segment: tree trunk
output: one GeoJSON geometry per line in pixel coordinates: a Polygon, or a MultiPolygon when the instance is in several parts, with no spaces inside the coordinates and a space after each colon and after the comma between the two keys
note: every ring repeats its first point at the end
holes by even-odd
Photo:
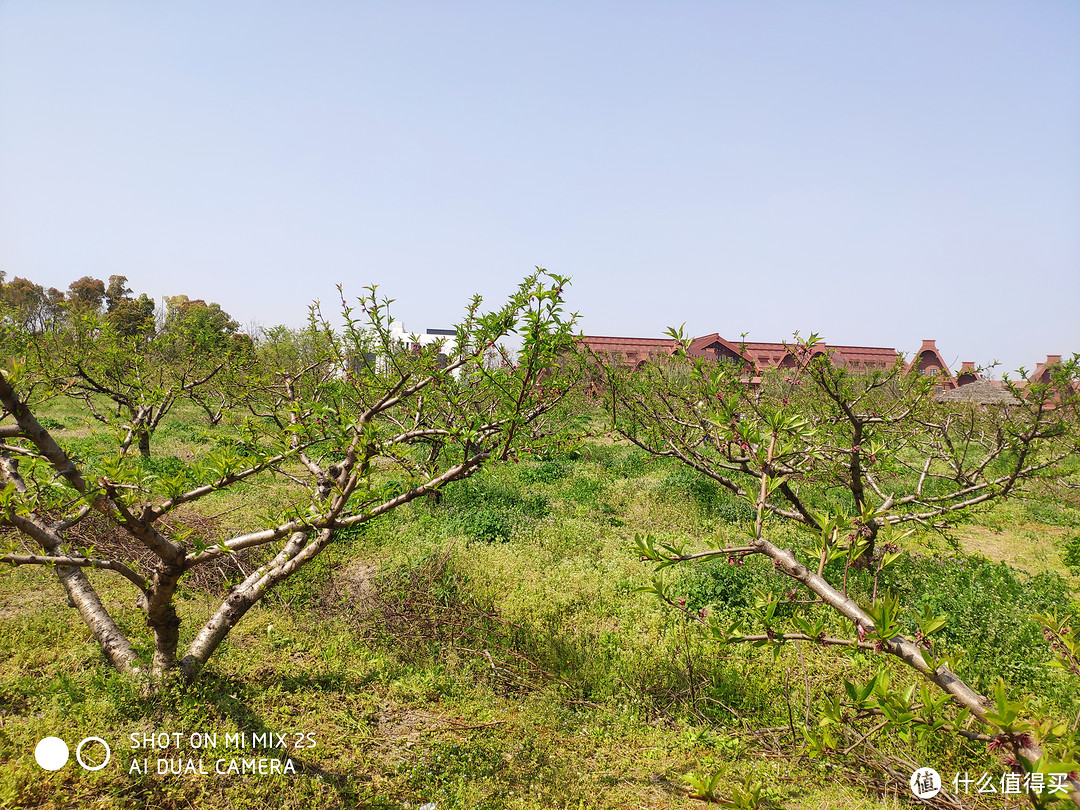
{"type": "Polygon", "coordinates": [[[248,576],[244,582],[237,586],[200,630],[182,661],[184,677],[189,681],[194,680],[206,662],[229,632],[262,597],[271,588],[296,570],[315,555],[331,539],[332,531],[328,529],[321,532],[318,539],[309,544],[307,533],[296,532],[274,559],[248,576]],[[305,549],[310,552],[301,559],[297,559],[305,549]]]}
{"type": "Polygon", "coordinates": [[[57,566],[56,573],[69,598],[69,603],[76,608],[97,641],[110,664],[121,674],[137,674],[139,670],[137,654],[128,640],[119,629],[108,613],[84,574],[79,568],[72,566],[57,566]]]}
{"type": "Polygon", "coordinates": [[[169,670],[176,666],[176,652],[179,641],[180,620],[172,601],[179,578],[183,573],[183,566],[163,566],[156,571],[147,601],[147,626],[154,633],[154,649],[152,665],[152,674],[155,679],[159,679],[169,670]]]}

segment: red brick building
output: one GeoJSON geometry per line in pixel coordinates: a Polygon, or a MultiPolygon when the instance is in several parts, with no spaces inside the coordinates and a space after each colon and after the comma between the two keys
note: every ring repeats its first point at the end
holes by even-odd
{"type": "Polygon", "coordinates": [[[592,352],[617,360],[624,365],[638,368],[645,363],[654,361],[659,358],[673,354],[675,350],[675,342],[670,339],[592,336],[583,336],[582,341],[592,352]]]}
{"type": "MultiPolygon", "coordinates": [[[[1017,389],[1023,392],[1029,387],[1036,384],[1049,385],[1054,385],[1053,373],[1054,369],[1062,365],[1062,355],[1047,355],[1046,360],[1037,364],[1035,370],[1024,380],[1018,380],[1014,383],[1017,389]]],[[[1050,407],[1055,407],[1061,404],[1064,399],[1080,397],[1080,382],[1075,381],[1070,383],[1060,384],[1054,389],[1050,403],[1050,407]]]]}
{"type": "Polygon", "coordinates": [[[956,377],[956,386],[960,387],[982,380],[981,375],[976,372],[974,361],[963,361],[960,369],[956,377]]]}
{"type": "Polygon", "coordinates": [[[1037,364],[1035,371],[1028,378],[1028,383],[1038,383],[1047,384],[1051,382],[1051,369],[1062,364],[1062,355],[1047,355],[1046,360],[1037,364]]]}
{"type": "MultiPolygon", "coordinates": [[[[745,365],[748,371],[757,375],[771,368],[791,368],[797,365],[797,346],[780,342],[750,342],[726,340],[716,333],[693,338],[687,351],[690,356],[733,362],[745,365]]],[[[583,336],[582,342],[596,353],[619,359],[624,365],[638,367],[642,364],[675,353],[676,343],[670,338],[641,338],[598,336],[583,336]]],[[[830,353],[834,363],[856,370],[888,369],[898,361],[900,355],[895,348],[837,345],[819,343],[810,350],[813,356],[830,353]]],[[[938,369],[945,368],[944,363],[934,349],[938,369]]],[[[929,345],[933,350],[933,341],[924,341],[924,349],[929,345]]],[[[931,363],[928,359],[925,364],[928,369],[931,363]]]]}
{"type": "MultiPolygon", "coordinates": [[[[693,338],[687,350],[688,355],[739,364],[745,371],[744,379],[752,385],[759,383],[764,372],[774,368],[792,368],[798,364],[797,354],[800,350],[797,345],[773,342],[751,342],[726,340],[716,333],[693,338]]],[[[992,394],[993,404],[1000,404],[1009,398],[1002,383],[984,379],[977,371],[973,361],[963,361],[958,372],[953,376],[933,339],[923,340],[919,349],[903,366],[905,372],[916,372],[934,377],[938,397],[966,386],[978,383],[971,396],[980,401],[985,400],[992,394]]],[[[675,353],[677,344],[670,338],[647,338],[596,336],[583,336],[581,341],[594,352],[617,360],[625,366],[636,368],[675,353]]],[[[810,351],[813,356],[829,353],[834,363],[856,371],[865,371],[891,368],[901,357],[895,348],[837,345],[818,343],[810,351]]],[[[1051,383],[1051,368],[1061,364],[1062,355],[1048,355],[1028,378],[1015,383],[1016,388],[1022,389],[1031,383],[1051,383]]],[[[1080,384],[1068,389],[1080,396],[1080,384]]]]}

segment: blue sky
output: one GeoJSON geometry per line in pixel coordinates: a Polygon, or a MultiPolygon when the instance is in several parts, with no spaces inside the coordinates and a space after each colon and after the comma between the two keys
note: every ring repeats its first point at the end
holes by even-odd
{"type": "Polygon", "coordinates": [[[922,338],[936,338],[946,360],[1032,367],[1047,354],[1080,352],[1080,5],[1068,2],[635,2],[133,3],[0,1],[0,270],[62,288],[79,276],[125,274],[136,292],[215,299],[241,322],[302,324],[308,302],[378,282],[410,329],[451,325],[473,291],[494,303],[536,264],[574,278],[570,299],[588,333],[654,336],[685,321],[689,333],[772,341],[816,330],[830,342],[917,349],[922,338]]]}

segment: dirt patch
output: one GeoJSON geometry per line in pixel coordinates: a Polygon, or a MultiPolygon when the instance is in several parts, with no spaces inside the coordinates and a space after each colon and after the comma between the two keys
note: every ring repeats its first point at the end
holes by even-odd
{"type": "Polygon", "coordinates": [[[965,551],[981,555],[995,562],[1004,562],[1010,566],[1033,574],[1048,571],[1062,571],[1064,567],[1061,557],[1061,545],[1067,530],[1056,527],[1038,526],[1038,541],[1025,537],[1023,532],[998,532],[983,526],[964,525],[956,528],[952,532],[965,551]]]}
{"type": "Polygon", "coordinates": [[[413,709],[382,711],[378,718],[376,731],[379,737],[388,740],[397,740],[416,741],[420,740],[422,734],[443,729],[446,725],[446,721],[436,715],[413,709]]]}
{"type": "Polygon", "coordinates": [[[58,582],[55,589],[29,582],[25,582],[20,586],[12,587],[13,583],[8,582],[0,599],[0,620],[10,620],[23,615],[39,614],[57,606],[59,587],[58,582]]]}
{"type": "Polygon", "coordinates": [[[344,567],[337,573],[334,583],[340,597],[347,599],[357,608],[368,611],[372,606],[377,593],[374,581],[379,569],[377,565],[363,562],[357,562],[344,567]]]}

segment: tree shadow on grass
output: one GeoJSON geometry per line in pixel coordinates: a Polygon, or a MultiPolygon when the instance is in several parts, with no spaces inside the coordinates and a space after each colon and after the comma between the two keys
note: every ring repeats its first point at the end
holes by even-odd
{"type": "MultiPolygon", "coordinates": [[[[206,670],[202,674],[198,682],[172,695],[172,713],[182,713],[189,716],[193,710],[203,710],[207,716],[229,721],[244,736],[245,748],[217,749],[224,756],[277,758],[284,764],[287,758],[298,775],[313,778],[333,790],[343,807],[385,808],[400,808],[402,804],[373,795],[372,787],[357,779],[357,773],[345,768],[328,768],[315,762],[311,756],[312,749],[296,748],[297,744],[307,745],[309,741],[296,735],[304,733],[305,729],[283,729],[280,723],[268,721],[252,704],[252,693],[271,688],[288,694],[317,693],[327,699],[363,691],[371,678],[358,679],[336,674],[269,675],[254,679],[243,679],[206,670]],[[259,747],[250,746],[253,739],[260,743],[259,747]]],[[[315,737],[316,746],[321,742],[315,737]]]]}

